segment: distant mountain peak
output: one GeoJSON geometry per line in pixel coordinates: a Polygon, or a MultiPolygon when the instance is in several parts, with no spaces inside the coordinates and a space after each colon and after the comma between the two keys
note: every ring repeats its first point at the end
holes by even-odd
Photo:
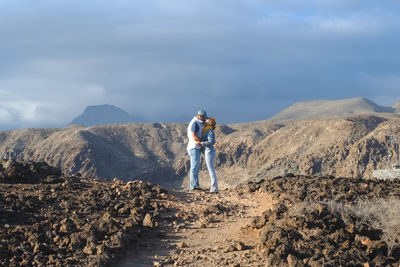
{"type": "Polygon", "coordinates": [[[301,102],[295,103],[295,104],[280,112],[271,119],[276,120],[305,119],[312,119],[332,117],[354,114],[388,113],[394,113],[394,107],[384,107],[378,105],[372,101],[362,97],[358,97],[356,98],[351,98],[339,100],[321,100],[301,102]]]}
{"type": "Polygon", "coordinates": [[[74,119],[68,125],[74,124],[86,126],[113,124],[132,123],[136,121],[131,115],[122,109],[113,105],[107,104],[97,105],[87,106],[82,114],[81,114],[74,119]]]}
{"type": "Polygon", "coordinates": [[[113,105],[107,104],[103,104],[101,105],[95,105],[87,106],[85,109],[85,111],[95,110],[110,109],[114,109],[123,110],[113,105]]]}

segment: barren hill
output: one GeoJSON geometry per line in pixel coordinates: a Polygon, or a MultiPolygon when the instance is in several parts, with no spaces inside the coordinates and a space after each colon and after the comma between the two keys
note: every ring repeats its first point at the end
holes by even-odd
{"type": "Polygon", "coordinates": [[[80,173],[85,176],[111,179],[115,177],[124,178],[136,178],[161,182],[172,182],[181,174],[180,169],[185,167],[183,162],[179,161],[179,158],[186,158],[184,141],[185,131],[185,126],[181,124],[170,124],[150,123],[148,124],[123,124],[91,127],[75,126],[70,126],[63,129],[35,129],[0,132],[0,157],[17,159],[21,160],[28,159],[46,162],[53,166],[59,167],[66,174],[75,174],[80,173]]]}
{"type": "Polygon", "coordinates": [[[380,106],[369,100],[364,98],[350,98],[352,99],[334,100],[322,100],[302,102],[297,103],[284,110],[280,112],[271,119],[276,120],[280,120],[299,119],[297,118],[306,119],[310,119],[334,117],[339,116],[355,114],[363,114],[386,113],[384,112],[390,113],[394,112],[394,107],[384,107],[380,106]]]}
{"type": "Polygon", "coordinates": [[[84,112],[74,119],[69,125],[74,124],[86,126],[102,125],[111,124],[126,123],[130,123],[137,122],[137,119],[133,118],[132,116],[122,109],[112,105],[105,104],[103,105],[88,106],[84,111],[84,112]]]}
{"type": "MultiPolygon", "coordinates": [[[[312,175],[330,175],[346,177],[370,177],[373,170],[377,168],[386,167],[388,163],[388,151],[394,156],[394,145],[388,142],[392,136],[400,140],[400,116],[393,114],[358,115],[335,118],[285,121],[265,121],[227,125],[219,125],[216,131],[217,137],[216,170],[221,186],[234,185],[247,180],[272,177],[289,173],[312,175]]],[[[134,178],[178,186],[186,184],[189,164],[186,148],[186,124],[172,123],[146,123],[142,124],[125,124],[89,127],[72,126],[61,129],[32,129],[0,132],[0,158],[7,158],[44,161],[53,166],[61,168],[65,175],[70,175],[80,173],[85,176],[111,179],[115,177],[123,178],[134,178]]],[[[207,186],[209,178],[203,165],[201,173],[201,185],[207,186]]]]}

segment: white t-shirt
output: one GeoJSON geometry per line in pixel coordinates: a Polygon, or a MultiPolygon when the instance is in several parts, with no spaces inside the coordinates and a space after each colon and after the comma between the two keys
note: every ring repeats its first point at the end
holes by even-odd
{"type": "Polygon", "coordinates": [[[188,144],[187,149],[192,149],[196,148],[197,149],[201,149],[201,146],[196,144],[194,139],[193,138],[192,133],[197,131],[197,135],[200,139],[202,137],[202,133],[203,127],[202,121],[196,117],[194,117],[189,124],[188,128],[187,133],[189,140],[188,144]]]}

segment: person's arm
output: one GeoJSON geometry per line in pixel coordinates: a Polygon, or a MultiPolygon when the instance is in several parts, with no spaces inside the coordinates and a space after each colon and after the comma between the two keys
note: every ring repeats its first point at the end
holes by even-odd
{"type": "Polygon", "coordinates": [[[200,128],[199,126],[195,121],[192,126],[191,133],[193,140],[197,143],[199,141],[201,141],[199,137],[197,136],[198,132],[199,130],[200,132],[200,128]]]}
{"type": "Polygon", "coordinates": [[[196,142],[199,141],[200,141],[200,139],[197,135],[197,132],[192,132],[192,136],[193,138],[196,142]]]}
{"type": "Polygon", "coordinates": [[[214,145],[215,141],[215,136],[214,131],[210,130],[207,133],[207,137],[206,141],[201,142],[202,146],[210,146],[214,145]]]}

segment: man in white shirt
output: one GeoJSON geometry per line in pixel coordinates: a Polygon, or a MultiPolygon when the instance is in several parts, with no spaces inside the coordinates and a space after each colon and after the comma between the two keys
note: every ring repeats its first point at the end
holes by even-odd
{"type": "Polygon", "coordinates": [[[200,190],[198,175],[200,164],[200,154],[201,146],[195,143],[201,140],[203,127],[203,123],[207,117],[207,114],[205,110],[199,110],[195,116],[189,124],[188,128],[187,133],[189,140],[187,148],[188,153],[190,157],[190,186],[189,186],[191,190],[200,190]]]}

